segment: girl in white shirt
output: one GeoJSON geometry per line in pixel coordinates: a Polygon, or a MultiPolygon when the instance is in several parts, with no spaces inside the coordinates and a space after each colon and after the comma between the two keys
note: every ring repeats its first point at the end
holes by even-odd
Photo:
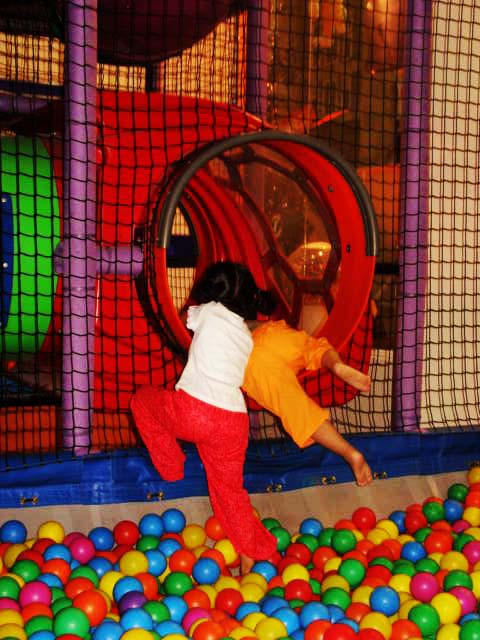
{"type": "Polygon", "coordinates": [[[199,305],[188,307],[187,326],[194,333],[187,362],[174,391],[155,386],[144,386],[137,390],[131,401],[131,408],[137,427],[158,472],[167,481],[183,479],[185,456],[177,440],[195,442],[206,472],[212,509],[240,556],[242,573],[247,572],[255,560],[270,558],[276,551],[277,541],[254,514],[248,494],[243,486],[243,468],[248,441],[249,425],[247,410],[241,387],[245,369],[253,344],[250,332],[245,321],[256,319],[262,303],[262,294],[249,270],[243,265],[223,260],[209,266],[192,289],[191,298],[199,305]]]}

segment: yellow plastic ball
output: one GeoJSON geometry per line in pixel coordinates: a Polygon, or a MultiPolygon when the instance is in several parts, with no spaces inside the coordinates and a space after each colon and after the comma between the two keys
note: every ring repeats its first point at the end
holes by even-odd
{"type": "Polygon", "coordinates": [[[225,589],[231,588],[240,591],[240,585],[238,581],[234,577],[230,576],[223,576],[223,575],[219,577],[214,586],[217,592],[219,592],[225,589]]]}
{"type": "Polygon", "coordinates": [[[480,466],[474,466],[468,471],[467,476],[467,480],[469,484],[474,484],[478,482],[480,482],[480,466]]]}
{"type": "Polygon", "coordinates": [[[360,621],[359,629],[366,629],[368,628],[376,630],[384,636],[384,638],[390,638],[392,631],[392,625],[388,618],[383,614],[379,612],[368,612],[360,621]]]}
{"type": "Polygon", "coordinates": [[[23,627],[24,623],[23,617],[18,611],[11,609],[2,609],[0,612],[0,626],[7,624],[14,624],[19,625],[23,627]]]}
{"type": "Polygon", "coordinates": [[[480,541],[480,527],[478,526],[473,526],[464,530],[463,534],[464,533],[471,535],[475,540],[480,541]]]}
{"type": "Polygon", "coordinates": [[[389,579],[388,585],[393,589],[399,593],[402,592],[410,593],[411,576],[404,574],[395,574],[389,579]]]}
{"type": "Polygon", "coordinates": [[[65,534],[64,526],[60,523],[52,520],[53,521],[47,521],[43,523],[38,527],[37,534],[37,539],[46,538],[51,539],[58,543],[64,542],[65,534]]]}
{"type": "Polygon", "coordinates": [[[458,624],[450,623],[441,626],[438,631],[435,637],[436,640],[459,640],[459,636],[461,628],[458,624]]]}
{"type": "Polygon", "coordinates": [[[229,632],[229,637],[233,639],[234,640],[240,640],[247,637],[252,637],[252,630],[242,626],[239,626],[230,631],[229,632]]]}
{"type": "Polygon", "coordinates": [[[400,534],[397,539],[403,547],[407,542],[415,541],[415,538],[409,534],[400,534]]]}
{"type": "Polygon", "coordinates": [[[201,591],[202,591],[208,595],[210,601],[210,605],[213,609],[215,602],[216,598],[218,594],[215,588],[211,585],[198,585],[196,588],[201,591]]]}
{"type": "Polygon", "coordinates": [[[7,568],[11,568],[15,563],[17,558],[21,553],[27,549],[26,545],[19,543],[15,543],[8,546],[3,555],[3,562],[7,568]]]}
{"type": "Polygon", "coordinates": [[[116,584],[124,575],[122,572],[114,570],[108,571],[101,577],[98,588],[103,591],[107,594],[109,598],[113,599],[113,590],[116,584]]]}
{"type": "Polygon", "coordinates": [[[240,591],[243,597],[245,602],[259,602],[263,598],[265,594],[265,590],[258,585],[254,583],[247,583],[240,586],[240,591]]]}
{"type": "Polygon", "coordinates": [[[282,573],[282,580],[285,585],[294,580],[298,579],[303,580],[308,582],[310,578],[309,572],[305,566],[299,563],[292,563],[285,568],[282,573]]]}
{"type": "Polygon", "coordinates": [[[352,602],[361,603],[368,605],[370,604],[370,596],[373,590],[373,587],[366,585],[361,585],[355,589],[352,594],[351,598],[352,602]]]}
{"type": "Polygon", "coordinates": [[[382,519],[376,522],[375,528],[384,529],[388,534],[390,538],[397,538],[399,534],[399,531],[397,526],[393,520],[387,519],[382,519]]]}
{"type": "Polygon", "coordinates": [[[261,640],[276,640],[288,636],[287,630],[283,622],[273,617],[269,617],[259,622],[255,628],[255,635],[261,640]]]}
{"type": "Polygon", "coordinates": [[[449,624],[458,622],[462,613],[460,601],[454,595],[444,592],[435,594],[430,603],[432,607],[436,610],[439,616],[441,624],[449,624]]]}
{"type": "MultiPolygon", "coordinates": [[[[163,636],[162,640],[185,640],[185,635],[178,633],[166,634],[168,635],[163,636]]],[[[127,640],[137,640],[137,636],[132,633],[127,640]]],[[[122,634],[119,640],[125,640],[127,634],[122,634]]],[[[130,633],[136,631],[136,629],[131,629],[125,633],[130,633]]],[[[156,638],[159,636],[153,636],[150,633],[150,638],[156,638]]],[[[147,640],[147,638],[139,638],[138,636],[138,640],[147,640]]]]}
{"type": "Polygon", "coordinates": [[[480,525],[480,508],[475,506],[467,506],[464,510],[462,517],[465,521],[469,523],[471,526],[476,527],[480,525]]]}
{"type": "Polygon", "coordinates": [[[430,554],[429,553],[428,557],[436,562],[437,562],[438,565],[440,565],[440,562],[443,556],[443,553],[439,552],[434,552],[430,554]]]}
{"type": "Polygon", "coordinates": [[[257,612],[253,612],[246,615],[242,620],[242,626],[254,630],[261,620],[263,620],[267,617],[267,615],[259,611],[257,612]]]}
{"type": "Polygon", "coordinates": [[[365,537],[363,533],[360,530],[356,529],[352,529],[351,531],[354,535],[357,541],[357,542],[362,540],[366,538],[365,537]]]}
{"type": "Polygon", "coordinates": [[[185,547],[189,549],[194,549],[194,548],[205,544],[207,537],[205,529],[201,526],[197,524],[189,524],[185,526],[185,527],[181,535],[184,542],[185,547]]]}
{"type": "Polygon", "coordinates": [[[23,621],[21,626],[17,624],[12,623],[8,623],[0,626],[0,639],[7,638],[14,638],[17,640],[27,640],[27,635],[23,627],[23,621]]]}
{"type": "Polygon", "coordinates": [[[440,562],[440,568],[448,571],[457,570],[468,572],[469,564],[467,559],[461,552],[452,550],[445,553],[442,558],[440,562]]]}
{"type": "Polygon", "coordinates": [[[224,556],[227,566],[234,564],[238,559],[238,554],[230,540],[225,538],[220,540],[219,540],[214,544],[214,548],[218,551],[224,556]]]}
{"type": "Polygon", "coordinates": [[[240,584],[243,585],[251,583],[258,585],[265,592],[268,587],[267,581],[263,575],[256,573],[252,573],[245,574],[240,580],[240,584]]]}
{"type": "MultiPolygon", "coordinates": [[[[135,629],[130,629],[124,632],[121,636],[121,640],[153,640],[154,636],[147,630],[139,628],[133,628],[135,629]]],[[[170,634],[168,637],[172,638],[173,635],[177,636],[177,640],[180,640],[181,636],[183,638],[185,637],[180,634],[170,634]]]]}
{"type": "Polygon", "coordinates": [[[342,562],[342,558],[337,556],[331,558],[327,560],[324,566],[324,574],[328,573],[332,571],[338,571],[339,568],[342,562]]]}
{"type": "Polygon", "coordinates": [[[210,548],[206,545],[200,545],[192,549],[193,554],[194,554],[197,559],[200,558],[203,553],[209,549],[210,548]]]}
{"type": "Polygon", "coordinates": [[[137,550],[129,550],[122,555],[119,561],[119,570],[126,575],[133,576],[139,573],[143,573],[148,571],[148,560],[145,554],[137,550]]]}
{"type": "Polygon", "coordinates": [[[399,619],[408,619],[408,616],[411,609],[418,604],[421,604],[419,600],[412,598],[411,599],[405,600],[400,606],[397,613],[399,619]]]}
{"type": "Polygon", "coordinates": [[[350,591],[350,586],[347,580],[343,576],[339,575],[330,575],[323,579],[321,583],[321,587],[322,593],[325,593],[328,589],[333,588],[339,588],[349,593],[350,591]]]}
{"type": "MultiPolygon", "coordinates": [[[[477,600],[480,600],[480,569],[478,569],[478,570],[474,568],[474,570],[470,573],[470,577],[472,581],[472,590],[477,600]]],[[[476,563],[476,565],[478,564],[480,563],[476,563]]]]}
{"type": "Polygon", "coordinates": [[[375,545],[379,545],[390,537],[388,533],[385,529],[380,529],[382,528],[375,527],[368,532],[366,536],[369,541],[375,545]]]}

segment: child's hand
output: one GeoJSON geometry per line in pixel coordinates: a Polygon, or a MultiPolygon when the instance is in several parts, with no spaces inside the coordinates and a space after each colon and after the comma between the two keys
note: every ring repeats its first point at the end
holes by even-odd
{"type": "Polygon", "coordinates": [[[334,365],[333,370],[334,374],[342,380],[360,391],[369,392],[371,385],[371,378],[362,372],[342,362],[339,362],[334,365]]]}

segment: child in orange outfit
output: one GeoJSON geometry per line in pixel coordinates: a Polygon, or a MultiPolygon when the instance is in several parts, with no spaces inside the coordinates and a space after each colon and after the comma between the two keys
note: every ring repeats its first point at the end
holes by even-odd
{"type": "Polygon", "coordinates": [[[185,457],[178,439],[195,443],[206,472],[212,508],[222,527],[240,555],[242,572],[249,570],[254,560],[269,559],[277,549],[277,539],[267,530],[255,515],[247,493],[243,486],[243,469],[248,442],[249,424],[245,400],[241,388],[245,367],[253,346],[251,335],[245,321],[257,318],[257,287],[250,271],[242,265],[225,261],[209,266],[193,288],[191,297],[197,304],[188,308],[187,327],[194,332],[186,365],[174,391],[154,386],[146,385],[137,390],[131,401],[131,408],[137,427],[157,470],[165,480],[174,481],[183,478],[185,457]]]}
{"type": "MultiPolygon", "coordinates": [[[[344,381],[361,391],[369,391],[371,382],[370,377],[344,363],[337,352],[324,337],[315,339],[303,331],[291,328],[282,320],[250,324],[254,346],[248,362],[242,387],[245,392],[261,406],[280,418],[285,429],[299,447],[305,447],[313,443],[317,443],[342,456],[350,466],[358,485],[363,487],[372,481],[372,472],[362,453],[352,446],[337,430],[331,421],[329,410],[320,406],[306,394],[297,377],[300,370],[315,370],[325,366],[344,381]]],[[[264,312],[267,316],[273,311],[274,305],[273,299],[270,304],[264,300],[264,312]]]]}

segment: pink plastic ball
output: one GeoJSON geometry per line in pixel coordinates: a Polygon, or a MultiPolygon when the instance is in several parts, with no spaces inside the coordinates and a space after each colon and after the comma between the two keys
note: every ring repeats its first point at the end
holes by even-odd
{"type": "Polygon", "coordinates": [[[456,533],[460,533],[471,526],[466,520],[460,519],[455,522],[452,526],[452,530],[456,533]]]}
{"type": "Polygon", "coordinates": [[[469,589],[462,586],[458,586],[451,589],[449,593],[455,596],[459,600],[461,607],[461,615],[463,616],[476,611],[476,604],[477,606],[476,598],[473,592],[469,589]]]}
{"type": "Polygon", "coordinates": [[[207,609],[200,607],[193,607],[187,611],[182,620],[182,625],[185,631],[188,632],[193,623],[200,619],[211,619],[210,613],[207,609]]]}
{"type": "Polygon", "coordinates": [[[31,581],[24,584],[19,593],[19,603],[22,608],[32,603],[39,603],[47,605],[50,605],[52,596],[50,588],[44,583],[40,581],[31,581]]]}
{"type": "Polygon", "coordinates": [[[18,611],[20,611],[20,606],[17,601],[12,598],[5,597],[1,597],[0,600],[0,610],[8,609],[18,611]]]}
{"type": "Polygon", "coordinates": [[[96,552],[95,547],[92,541],[87,537],[82,535],[82,536],[76,538],[71,541],[69,548],[73,558],[81,564],[86,564],[95,556],[96,552]]]}
{"type": "Polygon", "coordinates": [[[76,531],[74,531],[67,534],[64,539],[63,542],[64,545],[69,547],[73,540],[74,540],[85,535],[80,532],[76,531]]]}
{"type": "Polygon", "coordinates": [[[419,572],[412,577],[410,584],[410,591],[413,597],[421,602],[425,603],[430,602],[433,597],[440,591],[440,586],[434,575],[427,572],[419,572]]]}
{"type": "Polygon", "coordinates": [[[480,541],[476,540],[472,540],[464,545],[462,549],[462,553],[463,553],[469,562],[469,563],[473,565],[480,560],[480,541]]]}

